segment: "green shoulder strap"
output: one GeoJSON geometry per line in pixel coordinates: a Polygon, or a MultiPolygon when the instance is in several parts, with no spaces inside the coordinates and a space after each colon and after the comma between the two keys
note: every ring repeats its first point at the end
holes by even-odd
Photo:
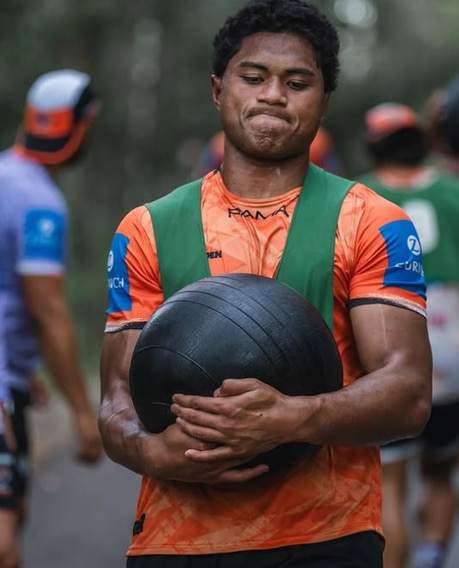
{"type": "Polygon", "coordinates": [[[176,189],[162,198],[146,204],[152,219],[163,291],[165,299],[188,284],[211,275],[208,262],[201,216],[201,178],[176,189]]]}
{"type": "MultiPolygon", "coordinates": [[[[296,206],[283,255],[277,272],[276,278],[292,287],[309,300],[322,314],[329,327],[333,330],[333,277],[334,247],[337,221],[343,199],[354,183],[329,173],[311,164],[296,206]]],[[[210,275],[201,216],[201,179],[178,188],[169,194],[146,205],[152,218],[163,290],[165,299],[186,285],[210,275]]]]}
{"type": "Polygon", "coordinates": [[[318,167],[310,164],[300,197],[295,208],[284,251],[276,274],[276,278],[292,287],[310,301],[322,315],[331,330],[333,328],[333,275],[335,240],[337,223],[343,200],[355,182],[333,175],[318,167]]]}

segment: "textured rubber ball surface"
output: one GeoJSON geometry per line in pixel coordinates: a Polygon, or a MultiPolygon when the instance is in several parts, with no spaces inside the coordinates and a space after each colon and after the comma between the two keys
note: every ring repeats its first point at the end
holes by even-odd
{"type": "MultiPolygon", "coordinates": [[[[293,289],[277,280],[250,274],[228,274],[203,279],[186,286],[166,300],[152,316],[141,332],[133,354],[130,370],[130,389],[135,408],[142,422],[149,431],[159,433],[176,420],[170,409],[172,395],[176,393],[195,394],[211,396],[224,379],[253,377],[265,382],[287,395],[313,395],[337,390],[342,387],[343,374],[340,356],[332,334],[322,317],[314,306],[293,289]]],[[[249,464],[266,463],[275,469],[318,447],[303,443],[290,443],[278,447],[252,460],[249,464]]]]}

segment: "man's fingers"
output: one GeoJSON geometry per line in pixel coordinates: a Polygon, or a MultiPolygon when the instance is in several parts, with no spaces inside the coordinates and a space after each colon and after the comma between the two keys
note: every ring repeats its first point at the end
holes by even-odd
{"type": "Polygon", "coordinates": [[[235,396],[247,392],[253,389],[256,384],[257,379],[250,378],[240,379],[236,379],[228,378],[223,381],[221,385],[214,393],[214,397],[235,396]]]}
{"type": "Polygon", "coordinates": [[[196,425],[185,420],[181,418],[177,418],[176,422],[180,427],[182,431],[190,436],[195,439],[199,440],[203,442],[212,444],[214,447],[216,444],[220,444],[225,441],[225,437],[221,433],[214,429],[199,425],[196,425]]]}
{"type": "Polygon", "coordinates": [[[192,395],[174,394],[172,398],[173,403],[171,406],[171,411],[176,414],[180,408],[200,411],[212,414],[218,414],[218,401],[212,396],[207,397],[192,395]]]}
{"type": "MultiPolygon", "coordinates": [[[[222,473],[219,479],[219,484],[224,485],[232,485],[230,484],[238,485],[249,481],[267,473],[269,471],[269,467],[265,465],[259,465],[250,468],[232,469],[228,470],[222,473]]],[[[228,489],[232,489],[229,486],[228,489]]]]}

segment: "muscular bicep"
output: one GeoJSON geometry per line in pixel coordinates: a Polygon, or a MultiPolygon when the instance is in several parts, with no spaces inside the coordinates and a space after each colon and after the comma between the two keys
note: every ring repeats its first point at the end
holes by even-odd
{"type": "Polygon", "coordinates": [[[354,307],[351,311],[351,320],[358,353],[365,375],[384,368],[393,369],[397,374],[408,375],[414,383],[423,391],[431,388],[432,363],[430,345],[428,337],[426,319],[421,315],[411,310],[380,303],[374,303],[354,307]]]}
{"type": "Polygon", "coordinates": [[[100,369],[101,381],[101,390],[102,396],[109,391],[114,382],[123,382],[128,388],[128,381],[130,364],[133,352],[138,338],[140,334],[140,330],[129,329],[113,333],[105,333],[101,355],[100,369]]]}

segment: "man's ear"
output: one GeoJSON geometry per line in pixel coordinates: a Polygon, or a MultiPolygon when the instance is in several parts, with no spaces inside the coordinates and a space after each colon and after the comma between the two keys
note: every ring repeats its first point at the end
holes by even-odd
{"type": "Polygon", "coordinates": [[[216,76],[217,75],[212,75],[211,78],[212,96],[214,104],[218,111],[219,109],[220,111],[220,104],[221,88],[222,80],[221,78],[216,76]]]}

